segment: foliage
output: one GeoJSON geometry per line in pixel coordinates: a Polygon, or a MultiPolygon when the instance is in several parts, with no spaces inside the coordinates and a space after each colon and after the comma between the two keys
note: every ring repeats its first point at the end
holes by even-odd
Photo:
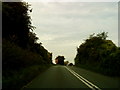
{"type": "MultiPolygon", "coordinates": [[[[27,50],[23,50],[23,49],[17,46],[13,43],[8,42],[10,41],[3,40],[3,46],[2,44],[3,53],[2,51],[3,61],[3,69],[4,71],[2,72],[6,72],[6,70],[19,70],[19,69],[27,67],[33,65],[37,65],[44,64],[46,63],[42,56],[35,53],[31,52],[27,50]]],[[[3,74],[4,76],[4,73],[3,74]]]]}
{"type": "Polygon", "coordinates": [[[73,66],[73,63],[69,63],[68,66],[73,66]]]}
{"type": "Polygon", "coordinates": [[[3,2],[2,5],[2,17],[3,15],[2,19],[3,31],[2,35],[3,33],[3,38],[5,38],[11,41],[16,43],[17,44],[22,47],[26,47],[28,42],[27,42],[29,37],[28,34],[31,29],[33,29],[33,26],[31,26],[30,16],[28,15],[29,5],[30,4],[23,2],[25,3],[21,2],[13,2],[7,3],[9,2],[3,2]]]}
{"type": "Polygon", "coordinates": [[[57,56],[55,60],[57,60],[57,63],[56,64],[64,65],[64,60],[65,60],[64,56],[57,56]]]}
{"type": "Polygon", "coordinates": [[[30,80],[39,73],[38,67],[39,68],[40,66],[40,70],[44,69],[43,65],[45,65],[45,67],[48,67],[52,62],[52,53],[48,52],[42,45],[42,43],[37,43],[38,38],[34,32],[33,34],[33,29],[34,31],[35,27],[31,25],[31,19],[29,15],[29,12],[31,12],[30,6],[28,3],[24,2],[3,2],[2,5],[2,31],[3,29],[2,36],[3,37],[2,44],[2,52],[3,74],[3,88],[18,87],[24,84],[25,80],[28,81],[27,77],[30,80]],[[23,71],[25,71],[24,73],[19,73],[23,71]],[[18,79],[22,79],[21,81],[18,79]],[[27,67],[27,70],[24,70],[26,69],[27,67]],[[30,70],[28,70],[29,67],[30,70]],[[23,83],[22,81],[23,79],[23,83]],[[36,68],[33,68],[34,67],[36,68]],[[25,77],[22,77],[23,76],[25,77]],[[19,77],[21,78],[18,78],[19,77]]]}
{"type": "Polygon", "coordinates": [[[51,63],[50,56],[52,56],[51,53],[48,52],[42,45],[42,43],[37,43],[38,37],[35,36],[37,35],[29,30],[33,30],[33,28],[35,27],[31,26],[31,22],[30,17],[28,13],[29,10],[30,12],[30,5],[28,3],[22,2],[14,2],[6,3],[8,2],[3,2],[3,38],[18,45],[23,48],[29,50],[33,52],[41,55],[46,62],[51,63]]]}
{"type": "Polygon", "coordinates": [[[69,61],[64,61],[64,65],[68,65],[69,61]]]}
{"type": "Polygon", "coordinates": [[[51,66],[49,65],[34,65],[26,68],[24,68],[20,70],[15,72],[16,71],[12,72],[11,70],[11,75],[8,77],[3,76],[2,79],[2,84],[3,82],[2,86],[3,84],[3,89],[8,90],[6,89],[10,90],[9,89],[15,90],[19,90],[24,86],[27,84],[33,79],[45,70],[49,67],[51,66]]]}
{"type": "Polygon", "coordinates": [[[120,54],[119,51],[118,47],[116,47],[116,45],[110,40],[106,40],[107,36],[107,33],[103,32],[104,33],[97,34],[95,37],[94,34],[90,35],[89,39],[86,39],[85,42],[80,45],[77,49],[77,54],[75,58],[75,65],[80,66],[80,65],[91,66],[92,68],[96,68],[95,67],[99,69],[97,70],[105,74],[112,75],[120,75],[119,71],[118,70],[120,69],[120,65],[119,61],[120,63],[119,58],[118,60],[120,54]]]}
{"type": "Polygon", "coordinates": [[[13,88],[15,86],[19,88],[20,87],[21,87],[26,84],[37,75],[39,74],[39,71],[41,71],[45,70],[44,67],[48,68],[47,67],[52,63],[50,62],[49,62],[51,58],[50,57],[52,56],[46,57],[49,58],[48,60],[44,59],[44,57],[36,53],[30,51],[26,49],[26,50],[23,49],[13,43],[10,42],[6,40],[3,40],[2,50],[3,49],[2,55],[3,59],[2,57],[3,63],[2,61],[3,71],[2,73],[3,77],[3,88],[11,88],[9,87],[13,88]],[[29,68],[23,73],[19,73],[26,69],[27,68],[29,68]],[[36,66],[40,66],[35,68],[31,69],[36,66]],[[28,75],[25,74],[29,73],[28,74],[28,75]],[[25,83],[22,82],[27,82],[25,83]],[[37,72],[36,70],[37,68],[37,72]],[[25,77],[22,77],[23,76],[25,77]],[[21,78],[18,78],[19,77],[21,78]]]}

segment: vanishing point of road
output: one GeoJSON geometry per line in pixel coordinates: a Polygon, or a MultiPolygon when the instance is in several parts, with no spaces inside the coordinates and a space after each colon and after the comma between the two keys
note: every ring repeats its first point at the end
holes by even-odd
{"type": "Polygon", "coordinates": [[[25,86],[24,87],[23,89],[30,88],[34,88],[32,89],[37,88],[87,88],[89,90],[100,90],[108,88],[109,90],[109,88],[116,89],[120,89],[120,79],[117,77],[110,77],[106,76],[96,73],[83,69],[72,66],[63,66],[57,65],[59,66],[53,66],[48,69],[44,72],[42,73],[38,76],[25,86]]]}

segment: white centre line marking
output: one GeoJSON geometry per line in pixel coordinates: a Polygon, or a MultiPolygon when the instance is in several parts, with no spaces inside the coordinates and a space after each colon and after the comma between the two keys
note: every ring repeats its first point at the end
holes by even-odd
{"type": "Polygon", "coordinates": [[[86,79],[84,78],[74,71],[65,66],[65,68],[69,71],[77,78],[90,88],[93,90],[101,90],[101,89],[86,79]]]}

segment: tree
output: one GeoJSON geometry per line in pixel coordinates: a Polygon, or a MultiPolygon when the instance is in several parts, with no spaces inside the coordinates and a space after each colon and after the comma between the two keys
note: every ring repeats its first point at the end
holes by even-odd
{"type": "Polygon", "coordinates": [[[64,65],[68,65],[69,61],[65,61],[64,64],[64,65]]]}
{"type": "Polygon", "coordinates": [[[64,60],[65,60],[64,56],[58,56],[57,58],[56,56],[55,62],[56,60],[56,64],[64,65],[64,60]]]}
{"type": "Polygon", "coordinates": [[[107,40],[105,39],[109,36],[107,36],[108,32],[103,32],[99,34],[97,34],[97,37],[102,38],[100,39],[107,40]]]}
{"type": "MultiPolygon", "coordinates": [[[[37,38],[35,33],[33,33],[33,31],[34,27],[31,24],[31,19],[29,15],[29,4],[24,2],[3,2],[2,5],[2,32],[2,52],[3,52],[2,56],[2,60],[3,66],[2,64],[3,70],[3,89],[9,89],[7,88],[16,89],[21,89],[25,83],[28,83],[25,81],[29,81],[32,79],[42,70],[42,71],[52,63],[52,53],[48,52],[42,45],[41,43],[37,43],[38,37],[37,38]],[[29,78],[28,76],[29,74],[29,78]],[[25,73],[22,73],[23,72],[25,73]]],[[[30,10],[31,13],[33,11],[31,10],[30,10]]],[[[0,3],[1,5],[1,1],[0,3]]]]}
{"type": "Polygon", "coordinates": [[[118,69],[119,71],[120,65],[120,60],[118,60],[119,56],[118,54],[120,54],[119,51],[119,50],[116,46],[112,41],[113,40],[106,40],[107,36],[107,33],[103,32],[103,33],[98,34],[95,36],[94,34],[90,35],[90,37],[89,38],[85,40],[85,42],[80,45],[77,49],[77,54],[75,58],[75,65],[79,66],[81,65],[85,65],[87,67],[89,66],[93,68],[94,70],[95,68],[93,67],[99,67],[100,71],[101,69],[104,70],[106,72],[111,73],[111,74],[115,73],[115,74],[119,72],[118,69]]]}
{"type": "Polygon", "coordinates": [[[31,20],[29,14],[28,15],[29,7],[30,5],[28,3],[22,2],[13,2],[7,3],[9,2],[3,2],[2,5],[2,29],[3,29],[2,36],[4,38],[15,43],[24,48],[26,48],[29,40],[29,34],[30,30],[33,30],[34,28],[31,24],[31,20]]]}
{"type": "Polygon", "coordinates": [[[33,11],[30,9],[30,5],[28,3],[24,2],[13,2],[7,3],[9,2],[3,2],[2,6],[4,7],[2,7],[3,11],[2,9],[3,19],[2,18],[3,25],[2,23],[3,27],[3,33],[2,31],[3,35],[2,34],[3,38],[4,39],[16,44],[17,45],[25,49],[27,49],[33,52],[38,54],[43,57],[44,60],[46,60],[46,62],[52,62],[47,60],[49,60],[50,57],[51,59],[51,54],[49,55],[49,52],[43,47],[41,43],[37,43],[38,37],[37,38],[35,33],[33,33],[33,31],[34,27],[31,24],[31,19],[28,12],[31,11],[29,12],[33,11]],[[49,58],[47,57],[49,56],[49,58]]]}
{"type": "Polygon", "coordinates": [[[73,66],[73,63],[69,63],[68,66],[73,66]]]}
{"type": "Polygon", "coordinates": [[[107,33],[103,32],[104,33],[97,34],[95,37],[94,34],[92,36],[91,34],[89,38],[85,40],[85,42],[80,45],[78,49],[77,47],[77,54],[75,59],[76,63],[80,63],[83,64],[88,63],[92,63],[92,64],[100,61],[104,59],[102,58],[107,58],[105,57],[109,56],[110,53],[114,51],[116,47],[114,43],[110,40],[105,40],[107,36],[107,33]]]}

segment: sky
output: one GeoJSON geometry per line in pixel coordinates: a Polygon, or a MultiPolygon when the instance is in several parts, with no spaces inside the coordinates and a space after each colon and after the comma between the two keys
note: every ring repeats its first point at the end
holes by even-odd
{"type": "Polygon", "coordinates": [[[36,27],[37,28],[33,31],[35,32],[37,37],[39,37],[39,38],[38,42],[42,42],[42,44],[48,51],[53,53],[53,62],[58,55],[62,55],[63,56],[70,62],[74,63],[74,59],[77,53],[76,49],[84,42],[84,40],[88,38],[91,34],[95,33],[108,32],[108,39],[112,40],[117,46],[118,44],[118,3],[116,2],[29,2],[30,5],[31,3],[32,12],[30,13],[32,25],[36,27]]]}

